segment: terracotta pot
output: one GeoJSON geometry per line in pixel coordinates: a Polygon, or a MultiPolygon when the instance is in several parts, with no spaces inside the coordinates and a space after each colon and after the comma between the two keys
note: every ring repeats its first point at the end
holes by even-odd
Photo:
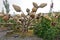
{"type": "Polygon", "coordinates": [[[3,18],[4,21],[5,19],[5,21],[9,20],[10,16],[9,18],[9,15],[5,15],[3,18]]]}

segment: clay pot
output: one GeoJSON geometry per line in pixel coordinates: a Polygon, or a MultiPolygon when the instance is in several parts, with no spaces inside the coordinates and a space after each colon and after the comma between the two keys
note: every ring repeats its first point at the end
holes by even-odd
{"type": "Polygon", "coordinates": [[[10,16],[9,15],[5,15],[3,18],[3,20],[7,21],[8,19],[9,21],[10,16]]]}

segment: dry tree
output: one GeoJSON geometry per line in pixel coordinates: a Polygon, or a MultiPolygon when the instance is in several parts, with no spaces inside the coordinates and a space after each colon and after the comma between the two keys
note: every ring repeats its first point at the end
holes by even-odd
{"type": "MultiPolygon", "coordinates": [[[[13,5],[14,8],[16,12],[22,12],[21,15],[21,17],[19,19],[22,29],[23,34],[24,32],[28,32],[28,27],[31,26],[33,20],[34,22],[35,19],[37,10],[39,9],[37,8],[42,8],[46,6],[48,4],[42,4],[38,6],[37,3],[33,2],[33,6],[35,6],[31,9],[33,10],[31,12],[29,8],[26,9],[26,12],[29,14],[27,15],[26,16],[19,6],[15,5],[13,5]]],[[[37,19],[39,19],[40,15],[41,14],[38,14],[37,19]]]]}
{"type": "Polygon", "coordinates": [[[22,12],[21,15],[21,17],[17,20],[19,20],[21,25],[19,25],[23,28],[20,29],[22,29],[22,33],[26,32],[25,31],[25,15],[19,6],[15,5],[13,5],[13,9],[14,8],[16,12],[22,12]]]}
{"type": "Polygon", "coordinates": [[[30,23],[34,23],[31,21],[35,21],[35,17],[36,19],[40,19],[40,17],[41,13],[37,14],[37,15],[36,17],[36,13],[39,7],[40,8],[44,8],[47,4],[46,3],[42,3],[42,4],[38,6],[38,4],[34,2],[33,1],[33,5],[34,7],[33,6],[31,13],[29,9],[29,12],[26,11],[29,15],[28,21],[29,20],[28,22],[29,26],[28,27],[32,24],[30,23]],[[32,18],[32,19],[31,20],[31,18],[32,18]]]}

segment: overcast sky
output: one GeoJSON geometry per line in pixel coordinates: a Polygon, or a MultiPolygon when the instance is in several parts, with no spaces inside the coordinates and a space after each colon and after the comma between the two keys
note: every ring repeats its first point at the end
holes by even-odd
{"type": "MultiPolygon", "coordinates": [[[[12,15],[14,11],[15,13],[19,14],[21,13],[17,13],[12,6],[14,4],[15,4],[21,7],[21,8],[26,15],[27,13],[26,12],[26,8],[29,8],[31,10],[33,6],[32,3],[32,2],[36,2],[39,6],[41,3],[47,3],[47,6],[43,8],[39,8],[37,11],[37,13],[41,12],[45,13],[49,12],[50,8],[51,0],[8,0],[8,1],[10,5],[10,12],[12,15]]],[[[60,11],[60,0],[53,0],[54,5],[53,10],[54,11],[60,11]]],[[[3,6],[4,8],[3,1],[3,0],[0,0],[0,12],[2,9],[3,6]]]]}

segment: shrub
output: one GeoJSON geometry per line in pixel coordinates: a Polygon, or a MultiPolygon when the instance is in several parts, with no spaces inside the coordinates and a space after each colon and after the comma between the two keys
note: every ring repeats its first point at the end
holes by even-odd
{"type": "Polygon", "coordinates": [[[33,30],[33,27],[30,27],[29,30],[33,30]]]}
{"type": "Polygon", "coordinates": [[[0,17],[0,18],[0,23],[6,22],[1,18],[3,17],[0,17]]]}
{"type": "Polygon", "coordinates": [[[52,22],[48,19],[44,17],[40,17],[42,18],[41,22],[37,23],[34,28],[34,34],[38,36],[39,37],[43,38],[43,40],[53,40],[58,33],[59,31],[56,26],[52,26],[51,23],[52,22]]]}
{"type": "Polygon", "coordinates": [[[16,23],[16,21],[12,19],[13,20],[8,20],[8,22],[15,23],[16,23]]]}

